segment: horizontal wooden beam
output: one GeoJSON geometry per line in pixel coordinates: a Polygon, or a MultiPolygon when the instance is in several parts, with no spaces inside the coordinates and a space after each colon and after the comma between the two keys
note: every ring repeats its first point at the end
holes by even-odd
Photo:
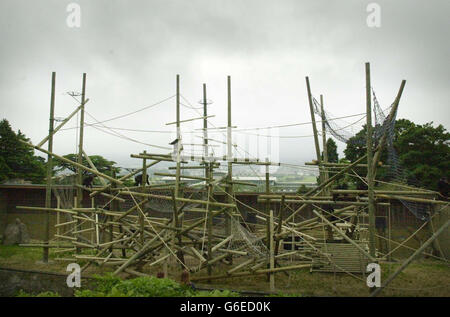
{"type": "Polygon", "coordinates": [[[195,276],[191,278],[191,281],[198,281],[214,279],[229,278],[237,277],[250,276],[260,274],[274,273],[279,272],[299,269],[311,267],[311,264],[300,264],[302,265],[297,265],[284,267],[280,267],[269,269],[265,269],[250,271],[234,273],[235,274],[226,274],[207,276],[195,277],[195,276]]]}
{"type": "MultiPolygon", "coordinates": [[[[235,208],[236,206],[235,204],[216,202],[206,201],[202,200],[198,200],[180,197],[176,197],[176,201],[184,202],[196,204],[208,205],[212,206],[223,207],[235,208]]],[[[174,197],[170,196],[160,195],[145,193],[134,192],[128,191],[123,191],[119,194],[133,195],[134,196],[142,197],[146,197],[172,201],[174,197]]]]}

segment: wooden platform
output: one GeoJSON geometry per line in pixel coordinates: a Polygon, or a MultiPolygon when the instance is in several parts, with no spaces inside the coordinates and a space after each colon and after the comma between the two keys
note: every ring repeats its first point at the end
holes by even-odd
{"type": "MultiPolygon", "coordinates": [[[[318,244],[317,247],[321,252],[329,255],[332,261],[329,261],[328,257],[322,254],[319,254],[313,257],[313,262],[312,271],[321,272],[329,272],[344,273],[344,271],[354,273],[364,273],[368,263],[368,259],[353,245],[346,243],[327,243],[325,244],[318,244]]],[[[365,249],[367,249],[367,244],[362,242],[358,244],[365,249]]]]}

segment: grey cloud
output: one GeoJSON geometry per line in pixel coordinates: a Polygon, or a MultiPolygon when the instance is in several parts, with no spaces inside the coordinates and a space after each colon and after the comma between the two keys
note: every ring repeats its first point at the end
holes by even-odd
{"type": "MultiPolygon", "coordinates": [[[[407,83],[398,115],[422,123],[432,121],[448,126],[450,115],[447,104],[449,97],[449,43],[447,39],[449,2],[440,0],[430,3],[419,1],[273,1],[240,0],[144,1],[60,1],[55,0],[29,1],[5,0],[0,3],[0,32],[2,43],[0,54],[0,94],[3,116],[9,119],[15,129],[19,128],[37,143],[47,131],[50,82],[50,73],[57,70],[57,114],[68,115],[75,103],[62,93],[69,90],[80,91],[82,72],[88,72],[88,111],[98,119],[106,119],[174,95],[175,74],[181,74],[183,95],[194,103],[201,98],[201,83],[208,83],[208,96],[215,101],[210,110],[217,116],[210,120],[220,127],[226,123],[226,76],[231,74],[233,86],[233,122],[240,127],[261,126],[310,121],[304,78],[310,76],[313,92],[317,96],[323,92],[328,110],[337,116],[364,112],[364,61],[372,64],[372,83],[384,107],[391,103],[403,78],[407,83]],[[82,28],[72,30],[66,26],[66,5],[71,2],[79,3],[82,10],[82,28]],[[382,28],[369,29],[366,24],[366,5],[371,2],[380,4],[382,11],[382,28]]],[[[89,152],[96,152],[126,165],[136,164],[127,154],[142,151],[145,146],[118,139],[88,127],[86,147],[89,152]]],[[[168,128],[164,124],[174,119],[174,100],[146,112],[117,122],[110,122],[111,126],[160,130],[168,128]]],[[[314,157],[312,138],[281,140],[282,160],[301,163],[314,157]]],[[[75,131],[65,131],[56,140],[56,152],[64,154],[75,150],[75,131]]],[[[127,135],[154,144],[167,145],[169,136],[121,131],[127,135]]],[[[311,126],[284,129],[286,135],[311,135],[311,126]]],[[[183,118],[197,116],[194,111],[183,108],[183,118]]],[[[338,143],[341,152],[345,144],[338,143]]]]}

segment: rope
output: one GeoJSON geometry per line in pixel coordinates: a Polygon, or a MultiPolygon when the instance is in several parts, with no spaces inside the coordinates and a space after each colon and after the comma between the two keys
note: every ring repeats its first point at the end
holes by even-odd
{"type": "MultiPolygon", "coordinates": [[[[139,141],[132,138],[126,136],[110,129],[102,124],[103,127],[113,132],[111,133],[110,133],[101,129],[101,128],[95,126],[91,126],[98,130],[105,133],[121,138],[127,140],[144,145],[146,145],[152,147],[168,150],[172,150],[170,149],[172,148],[160,146],[159,145],[155,145],[139,141]]],[[[85,111],[88,115],[100,124],[101,124],[99,121],[86,111],[85,111]]]]}
{"type": "Polygon", "coordinates": [[[134,111],[124,114],[104,120],[100,122],[98,122],[99,124],[115,120],[123,118],[137,113],[148,109],[154,107],[167,101],[175,97],[175,95],[173,95],[171,96],[166,98],[150,105],[148,106],[144,106],[144,107],[134,111]]]}
{"type": "Polygon", "coordinates": [[[189,267],[188,267],[184,264],[167,244],[164,240],[159,234],[148,219],[144,212],[143,212],[141,208],[134,197],[130,190],[127,186],[124,186],[128,191],[132,199],[139,211],[150,226],[151,228],[164,245],[175,258],[178,262],[180,262],[185,269],[189,271],[189,267]]]}

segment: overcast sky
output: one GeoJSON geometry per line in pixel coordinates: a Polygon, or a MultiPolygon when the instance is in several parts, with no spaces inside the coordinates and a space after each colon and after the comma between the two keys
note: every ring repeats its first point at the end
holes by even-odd
{"type": "MultiPolygon", "coordinates": [[[[311,121],[304,77],[309,75],[313,96],[324,95],[326,110],[338,117],[365,112],[365,89],[364,62],[371,62],[372,85],[383,108],[391,104],[403,79],[407,80],[398,115],[420,124],[432,121],[448,128],[450,122],[449,59],[450,54],[448,37],[450,4],[448,0],[420,1],[370,1],[354,0],[342,1],[193,0],[127,1],[0,0],[0,86],[1,116],[9,120],[14,130],[20,129],[36,144],[47,135],[50,98],[51,72],[56,71],[56,117],[65,117],[74,110],[78,103],[65,93],[69,91],[81,91],[82,74],[87,72],[87,112],[100,121],[137,110],[175,95],[175,75],[180,74],[182,95],[196,108],[202,96],[202,84],[207,83],[208,98],[214,102],[209,106],[210,122],[218,127],[226,125],[227,92],[226,79],[230,74],[232,83],[232,122],[239,128],[263,127],[311,121]],[[381,7],[381,27],[371,29],[367,24],[367,5],[374,2],[381,7]],[[72,29],[67,24],[67,5],[75,2],[81,7],[81,27],[72,29]]],[[[141,152],[168,152],[104,133],[92,127],[85,127],[85,150],[89,155],[98,154],[115,161],[121,166],[137,166],[142,164],[128,155],[141,152]]],[[[167,123],[175,120],[175,98],[146,110],[105,124],[116,128],[169,131],[167,123]]],[[[273,139],[272,147],[280,146],[280,161],[299,164],[315,158],[314,143],[312,137],[273,139]]],[[[120,131],[124,136],[146,143],[167,147],[173,136],[167,133],[120,131]]],[[[76,147],[76,128],[59,132],[55,139],[54,151],[62,155],[74,152],[76,147]]],[[[271,131],[284,136],[307,136],[312,134],[311,124],[271,131]]],[[[181,119],[197,118],[202,110],[182,107],[181,119]]],[[[249,131],[249,138],[240,140],[242,148],[253,145],[256,131],[249,131]]],[[[199,123],[182,125],[185,130],[201,127],[199,123]]],[[[353,117],[339,123],[345,125],[361,118],[353,117]]],[[[66,127],[77,126],[75,117],[66,127]]],[[[346,144],[337,142],[340,153],[346,144]]],[[[94,120],[86,114],[86,123],[94,120]]],[[[259,134],[267,134],[267,130],[259,130],[259,134]]],[[[354,133],[361,127],[356,124],[354,133]]]]}

